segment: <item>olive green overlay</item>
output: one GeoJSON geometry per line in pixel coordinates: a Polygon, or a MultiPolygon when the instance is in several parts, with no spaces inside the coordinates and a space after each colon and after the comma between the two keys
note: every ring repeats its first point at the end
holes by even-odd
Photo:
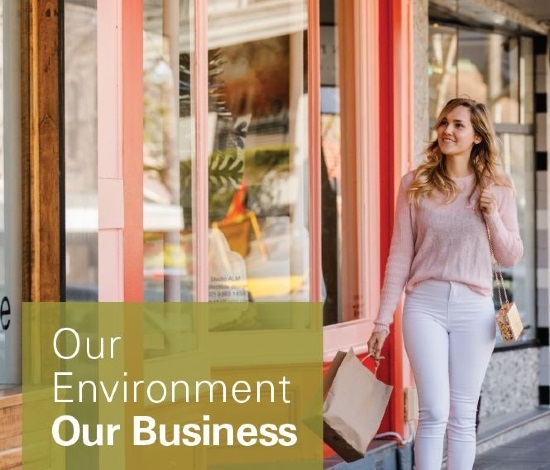
{"type": "Polygon", "coordinates": [[[26,303],[23,308],[23,469],[198,469],[322,469],[322,305],[315,303],[26,303]]]}

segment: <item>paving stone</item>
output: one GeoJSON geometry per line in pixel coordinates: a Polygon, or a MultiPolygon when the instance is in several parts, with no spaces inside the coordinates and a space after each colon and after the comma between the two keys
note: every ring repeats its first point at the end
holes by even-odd
{"type": "Polygon", "coordinates": [[[478,456],[473,470],[550,470],[550,430],[536,432],[484,453],[478,456]]]}

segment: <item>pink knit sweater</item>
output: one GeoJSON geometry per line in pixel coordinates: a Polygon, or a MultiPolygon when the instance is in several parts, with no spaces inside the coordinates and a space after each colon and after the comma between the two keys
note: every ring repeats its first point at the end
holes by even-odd
{"type": "MultiPolygon", "coordinates": [[[[381,296],[381,303],[374,331],[388,330],[393,320],[394,311],[404,289],[408,293],[412,292],[417,284],[425,280],[453,281],[467,284],[471,289],[488,296],[492,296],[492,270],[491,257],[485,223],[477,207],[477,193],[470,198],[474,183],[474,175],[454,179],[463,190],[452,203],[446,205],[443,194],[436,193],[422,200],[419,208],[408,200],[407,191],[413,180],[414,172],[410,172],[402,178],[397,198],[394,228],[381,296]]],[[[517,263],[523,253],[523,246],[519,232],[514,192],[510,187],[493,185],[491,189],[497,201],[498,210],[487,216],[496,260],[503,266],[509,267],[517,263]]]]}

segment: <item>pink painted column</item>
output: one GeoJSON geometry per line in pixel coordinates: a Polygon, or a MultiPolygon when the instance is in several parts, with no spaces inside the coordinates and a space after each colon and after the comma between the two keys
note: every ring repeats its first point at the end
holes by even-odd
{"type": "Polygon", "coordinates": [[[98,0],[98,208],[99,214],[98,247],[98,277],[99,301],[141,301],[143,297],[143,199],[142,176],[143,161],[142,152],[142,27],[143,17],[142,2],[133,0],[98,0]]]}
{"type": "MultiPolygon", "coordinates": [[[[412,107],[412,69],[411,62],[412,26],[412,3],[399,0],[381,0],[379,4],[380,10],[380,84],[379,90],[380,102],[380,134],[387,137],[380,141],[380,156],[387,155],[386,159],[380,159],[380,208],[381,216],[380,230],[381,276],[385,269],[385,263],[389,252],[392,233],[395,201],[401,175],[409,170],[413,152],[412,145],[412,120],[410,119],[412,107]]],[[[402,340],[401,305],[395,315],[391,334],[386,342],[387,360],[382,364],[378,376],[391,382],[395,386],[389,408],[389,423],[391,429],[403,435],[405,429],[403,416],[404,402],[404,392],[411,383],[411,374],[402,340]]]]}
{"type": "Polygon", "coordinates": [[[359,131],[357,138],[358,157],[357,168],[359,176],[357,192],[360,203],[357,228],[360,237],[359,246],[359,285],[362,308],[361,317],[371,320],[378,310],[380,295],[380,232],[379,228],[381,219],[380,209],[379,174],[380,160],[392,157],[379,153],[379,138],[386,138],[380,130],[379,107],[380,81],[378,72],[379,68],[379,18],[378,3],[356,0],[355,19],[359,25],[357,29],[357,53],[355,65],[355,75],[358,79],[357,84],[357,102],[356,116],[359,131]]]}

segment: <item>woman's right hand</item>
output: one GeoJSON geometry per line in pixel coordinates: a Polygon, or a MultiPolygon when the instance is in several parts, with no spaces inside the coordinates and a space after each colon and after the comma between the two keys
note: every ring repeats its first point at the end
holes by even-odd
{"type": "Polygon", "coordinates": [[[377,331],[372,333],[370,338],[367,343],[368,351],[372,358],[376,359],[380,359],[380,354],[384,343],[389,333],[385,330],[381,331],[377,331]]]}

